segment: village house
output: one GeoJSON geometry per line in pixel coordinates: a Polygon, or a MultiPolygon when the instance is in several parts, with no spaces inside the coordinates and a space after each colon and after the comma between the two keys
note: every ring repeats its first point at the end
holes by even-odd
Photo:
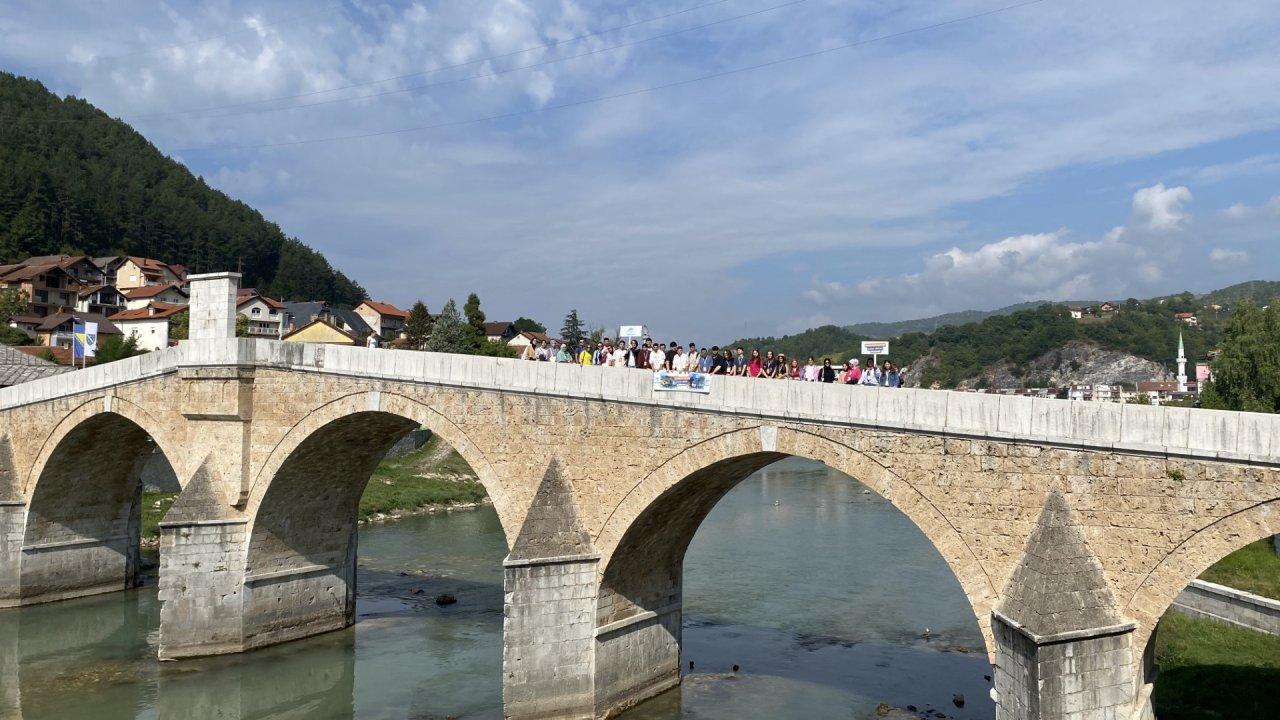
{"type": "Polygon", "coordinates": [[[347,345],[360,345],[361,339],[341,329],[326,316],[319,316],[308,323],[290,332],[283,337],[283,341],[347,345]]]}
{"type": "Polygon", "coordinates": [[[389,342],[404,335],[407,321],[408,313],[388,303],[370,300],[365,300],[356,306],[354,310],[384,342],[389,342]]]}
{"type": "Polygon", "coordinates": [[[1112,302],[1107,301],[1102,303],[1099,307],[1098,310],[1100,314],[1108,314],[1117,312],[1119,308],[1117,304],[1112,302]]]}
{"type": "Polygon", "coordinates": [[[118,256],[104,256],[91,258],[92,261],[99,270],[102,275],[101,283],[114,286],[117,279],[117,273],[121,265],[125,262],[125,258],[118,256]]]}
{"type": "Polygon", "coordinates": [[[99,314],[107,317],[128,309],[127,300],[121,292],[112,286],[99,284],[87,286],[78,291],[75,309],[81,312],[99,314]]]}
{"type": "Polygon", "coordinates": [[[158,302],[152,302],[146,307],[119,312],[108,318],[121,332],[124,337],[134,336],[138,349],[149,351],[163,349],[169,346],[170,325],[172,317],[186,310],[188,306],[158,302]]]}
{"type": "Polygon", "coordinates": [[[488,341],[495,342],[507,343],[513,338],[517,336],[518,332],[512,322],[500,321],[495,322],[486,322],[484,325],[484,333],[488,341]]]}
{"type": "Polygon", "coordinates": [[[73,341],[74,325],[79,322],[97,323],[100,343],[106,336],[121,335],[120,330],[106,318],[96,314],[76,312],[59,312],[48,316],[39,317],[29,316],[16,316],[10,319],[10,325],[29,331],[36,339],[37,344],[52,347],[70,347],[73,341]]]}
{"type": "Polygon", "coordinates": [[[144,308],[153,302],[160,302],[168,304],[186,304],[188,300],[188,293],[175,283],[167,285],[153,285],[122,290],[123,295],[126,301],[126,309],[130,310],[144,308]]]}
{"type": "Polygon", "coordinates": [[[1181,313],[1176,313],[1175,318],[1189,326],[1198,326],[1198,319],[1195,313],[1191,312],[1183,312],[1181,313]]]}
{"type": "Polygon", "coordinates": [[[285,301],[285,336],[302,328],[317,319],[323,319],[337,329],[356,338],[361,344],[373,331],[364,319],[353,310],[333,307],[323,301],[285,301]]]}
{"type": "Polygon", "coordinates": [[[243,288],[238,291],[237,302],[237,313],[248,318],[248,336],[263,338],[280,338],[284,333],[284,304],[277,300],[262,295],[252,288],[243,288]]]}
{"type": "Polygon", "coordinates": [[[115,286],[122,291],[137,288],[156,285],[180,285],[185,282],[186,269],[183,265],[165,263],[154,259],[131,256],[124,259],[117,268],[115,278],[115,286]]]}
{"type": "Polygon", "coordinates": [[[68,255],[51,255],[47,256],[33,256],[21,262],[25,265],[56,265],[65,271],[72,277],[75,282],[83,285],[104,284],[104,278],[101,270],[89,257],[81,255],[76,256],[68,255]]]}
{"type": "Polygon", "coordinates": [[[77,303],[78,285],[73,277],[57,263],[29,264],[24,263],[0,266],[0,287],[19,290],[27,296],[28,304],[27,315],[42,317],[76,308],[77,303]]]}
{"type": "Polygon", "coordinates": [[[1069,307],[1070,316],[1074,319],[1079,320],[1083,318],[1084,312],[1084,308],[1080,307],[1069,307]]]}
{"type": "Polygon", "coordinates": [[[521,353],[535,341],[540,345],[544,346],[550,343],[551,339],[547,334],[530,331],[523,331],[511,338],[506,344],[521,353]]]}

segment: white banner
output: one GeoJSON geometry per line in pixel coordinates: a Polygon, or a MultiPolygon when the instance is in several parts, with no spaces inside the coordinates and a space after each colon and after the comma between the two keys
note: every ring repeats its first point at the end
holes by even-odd
{"type": "Polygon", "coordinates": [[[654,382],[653,387],[654,391],[661,391],[692,392],[706,394],[710,393],[710,375],[702,373],[687,373],[662,370],[654,374],[654,382]]]}
{"type": "Polygon", "coordinates": [[[862,341],[861,346],[861,353],[864,355],[885,355],[889,353],[889,341],[862,341]]]}

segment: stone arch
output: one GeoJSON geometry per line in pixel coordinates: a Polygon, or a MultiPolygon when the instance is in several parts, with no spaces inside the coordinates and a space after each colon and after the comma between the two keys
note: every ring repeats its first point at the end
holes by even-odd
{"type": "Polygon", "coordinates": [[[695,445],[669,459],[635,485],[608,516],[595,539],[602,557],[597,569],[598,594],[596,619],[595,682],[596,715],[612,714],[679,683],[683,558],[690,542],[710,510],[726,493],[755,471],[789,456],[819,461],[862,482],[908,517],[932,543],[961,584],[981,631],[991,659],[996,645],[991,632],[991,612],[998,594],[980,562],[941,511],[907,481],[867,455],[839,441],[798,427],[764,425],[728,432],[695,445]]]}
{"type": "Polygon", "coordinates": [[[377,412],[398,416],[413,422],[439,436],[457,451],[476,474],[493,503],[510,544],[513,534],[518,528],[512,514],[513,508],[503,485],[485,454],[456,423],[424,403],[401,394],[376,391],[352,393],[330,401],[308,413],[290,428],[272,448],[266,460],[253,476],[246,506],[251,509],[258,507],[281,467],[306,439],[330,423],[358,413],[377,412]]]}
{"type": "Polygon", "coordinates": [[[23,605],[126,589],[136,584],[141,526],[141,468],[157,446],[167,457],[176,457],[166,451],[177,447],[171,438],[156,431],[161,425],[153,415],[131,402],[110,396],[85,402],[68,413],[43,441],[24,486],[26,506],[20,554],[17,599],[23,605]]]}
{"type": "MultiPolygon", "coordinates": [[[[91,399],[75,407],[58,422],[43,439],[21,488],[23,497],[29,500],[41,474],[54,453],[69,435],[85,422],[98,415],[114,415],[128,421],[146,433],[171,463],[181,463],[184,456],[180,451],[183,441],[177,434],[181,430],[166,430],[166,423],[142,406],[121,397],[108,395],[91,399]]],[[[187,468],[175,464],[174,469],[180,481],[185,482],[187,468]]],[[[107,436],[101,440],[109,441],[111,437],[107,436]]]]}
{"type": "Polygon", "coordinates": [[[1280,533],[1280,498],[1275,498],[1232,513],[1201,529],[1183,541],[1161,560],[1137,588],[1126,605],[1125,614],[1138,623],[1134,647],[1143,651],[1152,638],[1158,622],[1183,589],[1212,565],[1227,555],[1251,543],[1280,533]]]}
{"type": "Polygon", "coordinates": [[[490,465],[473,442],[448,419],[421,403],[400,395],[378,392],[354,393],[325,404],[291,428],[273,450],[251,484],[247,506],[248,523],[244,548],[243,645],[245,649],[287,641],[345,627],[354,622],[358,502],[372,473],[388,449],[413,429],[423,424],[455,447],[472,466],[502,512],[508,509],[490,465]]]}
{"type": "MultiPolygon", "coordinates": [[[[603,578],[616,549],[620,547],[624,537],[652,506],[686,480],[711,468],[739,473],[738,482],[760,468],[789,456],[816,460],[865,484],[909,518],[930,541],[952,570],[964,590],[986,639],[989,652],[993,646],[990,634],[990,614],[998,595],[993,582],[980,562],[945,515],[912,485],[869,456],[839,441],[803,429],[784,426],[756,426],[716,436],[687,449],[666,461],[635,485],[609,515],[595,539],[595,544],[603,556],[598,575],[603,578]]],[[[705,508],[708,512],[722,493],[705,508]]]]}

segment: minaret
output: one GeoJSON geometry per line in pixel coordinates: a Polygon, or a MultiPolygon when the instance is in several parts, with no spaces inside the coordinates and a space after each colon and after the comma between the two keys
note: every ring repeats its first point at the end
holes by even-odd
{"type": "Polygon", "coordinates": [[[1177,363],[1178,367],[1177,382],[1178,392],[1183,393],[1187,392],[1186,360],[1182,333],[1180,331],[1179,336],[1177,363]]]}

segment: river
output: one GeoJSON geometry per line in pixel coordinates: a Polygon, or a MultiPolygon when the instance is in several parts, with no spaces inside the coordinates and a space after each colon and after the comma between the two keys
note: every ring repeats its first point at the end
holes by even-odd
{"type": "MultiPolygon", "coordinates": [[[[856,482],[820,464],[791,458],[763,470],[739,485],[714,508],[692,543],[685,564],[684,664],[695,662],[682,687],[627,712],[624,720],[779,718],[875,718],[877,703],[931,710],[949,718],[992,718],[986,675],[990,673],[977,623],[957,582],[936,551],[906,517],[856,482]],[[953,694],[964,694],[964,708],[953,705],[953,694]]],[[[155,588],[0,612],[0,717],[27,720],[102,720],[142,718],[353,718],[370,719],[501,718],[502,536],[495,512],[486,510],[414,517],[360,530],[357,623],[350,629],[245,654],[161,664],[154,659],[159,609],[155,588]],[[457,596],[457,604],[439,608],[432,599],[443,592],[457,596]]]]}

